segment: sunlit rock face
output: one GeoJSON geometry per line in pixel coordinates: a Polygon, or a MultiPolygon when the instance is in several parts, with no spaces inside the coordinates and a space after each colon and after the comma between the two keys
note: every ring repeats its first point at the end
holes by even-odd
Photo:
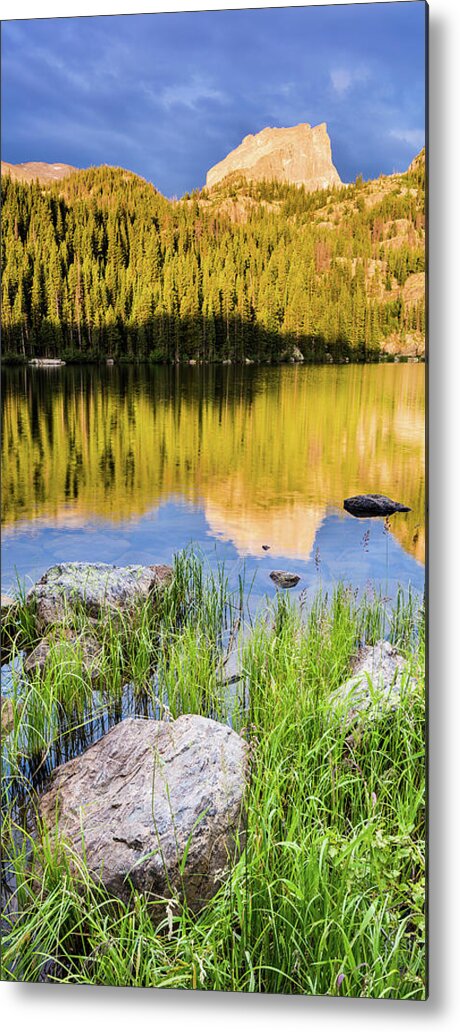
{"type": "Polygon", "coordinates": [[[73,166],[61,163],[52,164],[43,162],[27,162],[15,165],[8,162],[1,161],[1,176],[9,175],[11,179],[23,182],[32,182],[36,180],[43,184],[60,180],[68,176],[77,169],[73,166]]]}
{"type": "Polygon", "coordinates": [[[307,190],[311,191],[341,184],[340,176],[332,162],[331,145],[325,122],[312,128],[307,122],[288,128],[266,128],[255,135],[247,135],[240,145],[225,158],[208,171],[206,184],[210,188],[230,174],[237,172],[249,179],[262,180],[276,180],[304,186],[307,190]]]}

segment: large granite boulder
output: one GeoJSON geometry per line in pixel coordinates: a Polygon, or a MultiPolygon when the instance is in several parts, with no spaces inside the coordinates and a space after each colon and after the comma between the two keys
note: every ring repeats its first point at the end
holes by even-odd
{"type": "Polygon", "coordinates": [[[128,719],[120,723],[84,753],[56,769],[52,786],[40,801],[41,814],[48,826],[54,829],[57,812],[59,833],[71,842],[79,853],[84,852],[88,866],[94,877],[101,880],[109,892],[127,901],[133,888],[151,898],[186,898],[189,906],[196,911],[217,891],[223,873],[236,858],[244,843],[244,795],[247,773],[247,746],[243,739],[229,727],[196,715],[185,715],[172,722],[128,719]]]}
{"type": "Polygon", "coordinates": [[[402,693],[415,687],[416,681],[412,675],[406,661],[393,645],[385,640],[381,640],[373,646],[368,645],[361,648],[354,662],[352,676],[335,691],[331,698],[333,712],[344,713],[350,722],[360,715],[365,714],[373,718],[385,712],[396,709],[400,704],[402,693]]]}
{"type": "Polygon", "coordinates": [[[39,633],[44,633],[50,625],[57,623],[72,623],[72,607],[83,609],[89,617],[98,618],[106,612],[127,611],[164,587],[172,578],[172,567],[163,565],[150,566],[134,565],[119,567],[103,563],[65,562],[49,568],[39,581],[28,592],[27,601],[36,606],[36,620],[39,633]]]}

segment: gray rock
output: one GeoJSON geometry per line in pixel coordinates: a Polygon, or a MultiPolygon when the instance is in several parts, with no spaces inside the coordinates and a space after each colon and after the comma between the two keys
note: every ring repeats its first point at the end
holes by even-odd
{"type": "Polygon", "coordinates": [[[368,494],[355,496],[345,499],[343,505],[345,510],[355,517],[360,518],[386,517],[392,515],[396,512],[410,512],[410,508],[383,495],[377,494],[368,494]]]}
{"type": "Polygon", "coordinates": [[[293,364],[298,363],[304,363],[304,357],[302,353],[299,348],[295,345],[294,347],[284,351],[280,353],[278,360],[280,362],[289,362],[293,364]]]}
{"type": "Polygon", "coordinates": [[[298,347],[299,346],[294,346],[291,356],[292,360],[295,362],[303,362],[304,358],[303,354],[298,347]]]}
{"type": "Polygon", "coordinates": [[[59,831],[81,855],[83,834],[86,861],[94,877],[101,880],[109,892],[125,900],[130,896],[131,886],[148,897],[157,899],[186,898],[189,906],[195,911],[205,904],[218,889],[221,876],[243,847],[245,838],[243,801],[247,775],[247,744],[233,730],[212,720],[194,715],[185,715],[172,722],[128,719],[117,725],[82,755],[57,768],[51,789],[40,799],[40,812],[49,827],[54,828],[57,811],[59,831]]]}
{"type": "Polygon", "coordinates": [[[300,576],[286,571],[271,571],[270,577],[279,588],[287,589],[295,587],[300,580],[300,576]]]}
{"type": "Polygon", "coordinates": [[[102,655],[102,647],[95,639],[88,636],[79,636],[70,630],[63,630],[59,638],[53,641],[46,638],[42,639],[35,648],[24,661],[24,673],[45,673],[51,653],[55,661],[60,660],[65,664],[71,658],[81,663],[82,672],[90,676],[92,680],[96,680],[100,674],[100,663],[102,655]]]}
{"type": "Polygon", "coordinates": [[[1,593],[1,610],[0,614],[1,630],[1,658],[2,662],[8,658],[12,654],[14,640],[17,634],[18,628],[17,623],[18,609],[18,605],[16,600],[10,596],[1,593]]]}
{"type": "MultiPolygon", "coordinates": [[[[14,728],[14,707],[11,699],[2,696],[0,697],[1,713],[1,728],[2,734],[7,734],[14,728]]],[[[19,711],[23,707],[19,706],[19,711]]]]}
{"type": "Polygon", "coordinates": [[[382,640],[371,646],[364,646],[356,657],[352,676],[334,692],[331,698],[332,710],[347,714],[347,719],[351,721],[360,713],[367,713],[374,716],[388,710],[394,710],[399,706],[402,692],[413,688],[416,683],[408,668],[407,663],[397,650],[388,641],[382,640]]]}
{"type": "Polygon", "coordinates": [[[88,616],[97,618],[107,611],[128,611],[136,604],[146,600],[152,594],[160,590],[172,580],[172,567],[163,565],[151,566],[133,565],[122,567],[101,563],[68,562],[51,567],[28,592],[27,601],[36,606],[37,629],[43,634],[50,625],[61,622],[69,623],[72,619],[72,605],[83,609],[88,616]]]}

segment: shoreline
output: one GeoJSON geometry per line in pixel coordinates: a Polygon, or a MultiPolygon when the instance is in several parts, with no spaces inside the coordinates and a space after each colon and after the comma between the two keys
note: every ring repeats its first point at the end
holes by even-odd
{"type": "Polygon", "coordinates": [[[11,368],[19,367],[40,368],[62,368],[66,366],[137,366],[146,365],[162,367],[204,367],[233,366],[237,368],[255,366],[318,366],[396,364],[426,364],[426,354],[416,355],[379,353],[374,355],[352,358],[346,356],[338,358],[326,357],[319,359],[290,359],[264,360],[247,358],[243,360],[226,359],[210,361],[198,359],[185,359],[178,361],[153,360],[146,355],[140,358],[104,355],[98,357],[81,355],[64,359],[51,358],[41,359],[36,358],[30,359],[21,356],[3,355],[1,366],[11,368]]]}

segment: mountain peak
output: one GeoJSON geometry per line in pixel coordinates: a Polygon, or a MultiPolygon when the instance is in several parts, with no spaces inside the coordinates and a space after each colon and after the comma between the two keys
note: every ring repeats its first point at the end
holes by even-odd
{"type": "Polygon", "coordinates": [[[15,165],[5,161],[1,161],[1,175],[8,175],[14,180],[29,182],[36,180],[43,184],[58,181],[79,170],[73,166],[61,163],[56,163],[52,164],[44,162],[26,162],[15,165]]]}
{"type": "Polygon", "coordinates": [[[239,146],[207,172],[206,186],[211,187],[230,174],[237,172],[249,179],[261,180],[266,179],[282,181],[304,186],[309,191],[342,184],[335,166],[332,162],[331,145],[326,123],[323,122],[313,128],[308,122],[285,128],[277,127],[266,127],[256,134],[248,134],[239,146]]]}

